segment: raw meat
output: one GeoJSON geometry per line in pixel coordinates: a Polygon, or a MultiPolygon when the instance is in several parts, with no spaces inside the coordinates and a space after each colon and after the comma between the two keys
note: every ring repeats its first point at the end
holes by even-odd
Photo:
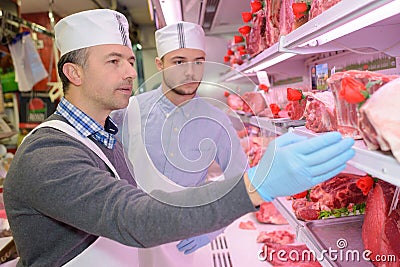
{"type": "Polygon", "coordinates": [[[267,243],[286,244],[290,244],[294,243],[295,239],[295,234],[292,233],[285,230],[277,230],[275,231],[268,232],[264,231],[260,232],[257,238],[257,242],[260,243],[267,243]]]}
{"type": "Polygon", "coordinates": [[[239,227],[240,229],[251,230],[255,230],[256,228],[253,222],[249,220],[246,222],[241,222],[239,223],[239,227]]]}
{"type": "Polygon", "coordinates": [[[317,133],[321,132],[334,131],[337,129],[337,121],[336,119],[334,98],[332,92],[327,91],[325,92],[313,93],[306,98],[307,102],[304,114],[306,119],[305,127],[317,133]]]}
{"type": "Polygon", "coordinates": [[[351,207],[355,204],[365,203],[366,197],[356,185],[357,180],[362,176],[346,173],[340,173],[333,178],[327,181],[317,185],[311,188],[309,196],[310,200],[309,202],[306,198],[293,200],[292,207],[297,218],[304,221],[318,219],[321,211],[326,210],[330,211],[331,210],[347,207],[351,207]]]}
{"type": "Polygon", "coordinates": [[[360,139],[361,135],[358,128],[358,104],[351,104],[346,101],[340,97],[341,86],[341,82],[344,77],[351,77],[356,80],[360,82],[366,86],[370,82],[376,83],[366,90],[371,95],[377,91],[380,87],[389,82],[397,78],[397,75],[386,75],[368,71],[349,70],[344,72],[337,72],[327,79],[328,84],[331,89],[335,99],[336,112],[337,116],[337,130],[346,136],[352,137],[356,139],[360,139]]]}
{"type": "Polygon", "coordinates": [[[300,99],[302,100],[291,101],[290,100],[285,108],[288,112],[289,118],[293,120],[299,120],[303,118],[304,116],[304,112],[306,107],[307,101],[306,99],[300,99]]]}
{"type": "Polygon", "coordinates": [[[265,1],[266,9],[266,16],[267,18],[265,28],[265,44],[266,48],[267,48],[278,42],[279,38],[279,17],[281,0],[267,0],[265,1]]]}
{"type": "Polygon", "coordinates": [[[309,18],[310,20],[319,15],[339,2],[342,0],[313,0],[311,4],[311,7],[309,13],[309,18]]]}
{"type": "Polygon", "coordinates": [[[399,78],[384,85],[367,100],[359,110],[360,115],[359,120],[359,127],[362,136],[369,149],[374,150],[380,149],[384,151],[387,151],[391,150],[396,159],[400,162],[400,116],[399,118],[400,110],[400,78],[399,78]]]}
{"type": "Polygon", "coordinates": [[[321,266],[311,251],[307,247],[305,244],[301,244],[297,245],[289,244],[285,245],[272,243],[265,243],[259,256],[259,260],[265,260],[269,262],[274,266],[285,266],[308,267],[321,266]]]}
{"type": "Polygon", "coordinates": [[[252,22],[252,27],[250,33],[245,36],[247,49],[251,57],[252,57],[258,54],[263,51],[266,47],[266,24],[267,22],[266,13],[264,9],[260,9],[262,10],[257,11],[254,16],[252,22]]]}
{"type": "MultiPolygon", "coordinates": [[[[400,209],[395,209],[388,217],[389,208],[391,204],[395,190],[395,186],[383,181],[379,180],[375,185],[373,190],[369,192],[366,208],[362,230],[362,238],[365,249],[372,251],[372,255],[368,257],[373,260],[378,255],[395,255],[396,259],[400,260],[400,227],[399,223],[400,219],[400,209]]],[[[374,262],[374,266],[399,267],[399,262],[374,262]]]]}
{"type": "Polygon", "coordinates": [[[271,202],[264,202],[260,205],[260,209],[256,212],[255,213],[256,219],[257,217],[258,222],[262,223],[275,224],[288,224],[287,220],[280,213],[271,202]]]}
{"type": "Polygon", "coordinates": [[[272,137],[265,137],[249,136],[248,138],[244,138],[240,139],[241,145],[248,158],[249,166],[252,167],[256,165],[257,165],[263,154],[266,149],[267,146],[272,139],[275,139],[272,137]]]}
{"type": "Polygon", "coordinates": [[[261,92],[245,92],[242,96],[242,98],[244,102],[243,111],[247,113],[252,113],[250,114],[256,115],[258,114],[262,111],[267,108],[267,104],[265,98],[262,94],[261,92]]]}
{"type": "Polygon", "coordinates": [[[227,98],[227,103],[230,108],[234,110],[243,110],[243,101],[239,95],[235,94],[230,94],[227,98]]]}
{"type": "Polygon", "coordinates": [[[295,0],[282,0],[282,4],[281,5],[279,23],[280,35],[286,35],[292,31],[292,26],[294,21],[294,17],[292,9],[292,4],[295,0]]]}

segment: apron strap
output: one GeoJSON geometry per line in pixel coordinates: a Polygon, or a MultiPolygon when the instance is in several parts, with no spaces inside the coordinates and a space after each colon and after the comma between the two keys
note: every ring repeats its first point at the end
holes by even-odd
{"type": "Polygon", "coordinates": [[[90,149],[98,156],[102,159],[111,170],[114,174],[117,180],[121,180],[115,168],[109,160],[105,155],[103,151],[89,138],[83,136],[79,134],[75,128],[69,124],[63,121],[57,120],[50,120],[52,121],[47,121],[42,123],[33,129],[24,139],[30,135],[35,131],[40,128],[47,127],[53,128],[61,131],[67,134],[76,139],[84,144],[90,149]]]}

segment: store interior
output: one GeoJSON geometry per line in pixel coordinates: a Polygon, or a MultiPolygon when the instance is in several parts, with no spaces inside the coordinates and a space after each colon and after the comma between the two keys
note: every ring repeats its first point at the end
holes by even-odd
{"type": "MultiPolygon", "coordinates": [[[[387,262],[397,257],[397,261],[384,265],[367,260],[362,253],[375,247],[365,235],[375,227],[385,227],[387,221],[394,220],[389,213],[379,225],[365,225],[369,202],[375,201],[373,194],[382,182],[391,185],[390,211],[397,210],[400,163],[400,120],[393,115],[399,114],[400,93],[393,93],[391,105],[379,102],[378,88],[399,87],[400,67],[400,0],[332,1],[312,0],[198,0],[1,0],[0,5],[0,157],[0,178],[3,183],[12,159],[25,135],[53,113],[64,92],[55,67],[60,57],[54,42],[54,26],[61,18],[80,11],[101,8],[117,10],[126,16],[130,25],[130,38],[137,61],[135,65],[138,76],[134,82],[134,95],[141,94],[157,87],[160,76],[154,61],[157,55],[154,37],[155,30],[180,20],[196,23],[203,27],[206,37],[206,55],[207,67],[198,94],[226,113],[237,132],[251,167],[257,164],[270,141],[290,131],[309,138],[330,131],[337,131],[356,140],[355,146],[356,156],[349,162],[343,175],[334,178],[337,183],[321,185],[298,196],[278,197],[272,203],[265,203],[259,211],[245,215],[227,227],[223,233],[191,259],[190,266],[228,267],[257,266],[295,266],[268,259],[265,244],[273,243],[272,248],[287,250],[288,242],[296,252],[313,251],[318,260],[303,260],[304,266],[400,266],[400,249],[394,248],[383,232],[381,238],[390,249],[373,250],[374,255],[387,252],[387,262]],[[25,67],[35,71],[27,84],[16,80],[18,70],[13,46],[28,34],[32,40],[32,57],[30,62],[22,61],[25,67]],[[346,76],[356,80],[368,91],[368,97],[358,103],[343,100],[342,90],[346,76]],[[359,185],[366,176],[373,182],[365,192],[359,185]],[[305,4],[306,10],[296,13],[295,4],[305,4]],[[352,251],[362,259],[347,258],[352,251]],[[373,120],[376,113],[386,115],[373,120]],[[372,106],[372,99],[381,105],[372,106]],[[344,201],[341,194],[350,194],[344,201]],[[336,254],[327,256],[332,249],[336,254]]],[[[3,222],[4,237],[0,246],[0,264],[17,256],[3,211],[0,217],[3,222]]],[[[1,200],[0,210],[5,210],[1,200]]]]}

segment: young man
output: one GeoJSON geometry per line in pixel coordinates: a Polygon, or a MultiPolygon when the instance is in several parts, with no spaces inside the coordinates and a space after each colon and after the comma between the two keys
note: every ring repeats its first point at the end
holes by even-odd
{"type": "MultiPolygon", "coordinates": [[[[161,85],[155,90],[141,94],[136,97],[140,109],[141,131],[142,139],[145,145],[146,151],[158,171],[180,186],[199,186],[206,183],[209,166],[216,162],[226,178],[242,176],[247,169],[247,159],[234,128],[231,122],[225,113],[208,102],[196,94],[202,80],[205,67],[213,68],[213,63],[206,62],[205,45],[205,35],[202,27],[196,24],[182,21],[163,27],[155,32],[155,39],[158,56],[155,61],[158,69],[162,76],[161,85]]],[[[179,249],[186,254],[193,252],[211,241],[223,231],[214,232],[191,238],[178,244],[179,249]]],[[[120,113],[114,120],[119,124],[122,117],[120,113]]],[[[136,114],[129,114],[125,119],[130,119],[136,114]]],[[[122,137],[126,139],[131,138],[128,133],[122,137]]],[[[156,252],[156,257],[161,260],[160,253],[156,252]]],[[[127,150],[132,150],[136,147],[126,147],[127,150]]],[[[111,116],[116,116],[114,112],[111,116]]]]}
{"type": "MultiPolygon", "coordinates": [[[[137,255],[132,247],[149,247],[217,230],[227,225],[240,216],[255,210],[254,206],[260,203],[259,195],[268,200],[278,196],[299,192],[331,177],[344,168],[346,161],[353,156],[352,142],[336,133],[308,140],[294,135],[288,135],[276,141],[277,149],[266,154],[274,153],[281,162],[275,165],[275,160],[267,174],[265,168],[249,169],[249,179],[256,190],[247,190],[248,181],[247,177],[216,182],[204,187],[187,189],[173,193],[155,192],[158,197],[173,201],[178,199],[189,204],[194,200],[200,200],[206,204],[195,207],[169,205],[157,200],[138,189],[124,157],[121,143],[115,140],[117,129],[109,117],[110,111],[127,107],[132,88],[132,81],[137,76],[133,66],[135,58],[128,39],[128,22],[122,14],[114,11],[101,9],[81,12],[67,17],[58,22],[55,28],[56,43],[61,53],[59,72],[63,82],[64,96],[55,112],[47,121],[25,138],[18,150],[9,169],[4,186],[4,198],[7,215],[20,258],[17,266],[137,266],[137,255]],[[290,164],[286,161],[287,155],[289,160],[297,159],[299,165],[280,170],[280,164],[290,164]],[[222,196],[217,199],[206,201],[216,192],[222,196]],[[279,185],[279,181],[291,184],[283,186],[279,185]],[[306,155],[302,154],[306,147],[306,155]]],[[[268,164],[269,156],[261,160],[268,164]]]]}

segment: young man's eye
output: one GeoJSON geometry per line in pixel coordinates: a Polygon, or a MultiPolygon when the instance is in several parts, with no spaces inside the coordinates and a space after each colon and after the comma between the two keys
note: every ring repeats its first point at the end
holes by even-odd
{"type": "Polygon", "coordinates": [[[180,60],[174,62],[176,63],[174,64],[179,65],[184,63],[184,62],[180,60]]]}

